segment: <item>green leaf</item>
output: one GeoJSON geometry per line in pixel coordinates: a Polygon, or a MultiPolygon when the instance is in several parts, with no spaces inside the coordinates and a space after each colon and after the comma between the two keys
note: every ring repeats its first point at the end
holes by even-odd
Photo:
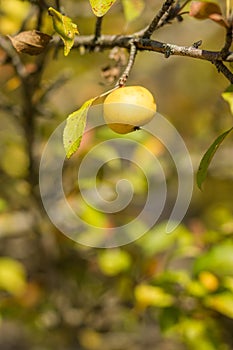
{"type": "Polygon", "coordinates": [[[101,17],[106,14],[111,7],[115,2],[117,0],[89,0],[93,11],[94,13],[97,17],[101,17]]]}
{"type": "Polygon", "coordinates": [[[74,154],[72,153],[76,152],[79,147],[86,124],[87,115],[89,108],[94,100],[96,99],[96,97],[86,101],[81,107],[80,109],[74,112],[68,116],[66,125],[64,130],[63,137],[63,142],[66,153],[67,158],[69,158],[74,154]]]}
{"type": "MultiPolygon", "coordinates": [[[[137,244],[139,244],[144,253],[148,256],[152,256],[154,255],[172,248],[175,244],[178,247],[184,247],[183,248],[187,251],[191,252],[190,247],[192,244],[192,236],[185,226],[180,225],[174,230],[172,234],[166,234],[166,228],[167,222],[162,222],[157,225],[152,229],[144,236],[137,240],[137,244]]],[[[176,252],[178,255],[178,248],[177,248],[176,252]]]]}
{"type": "Polygon", "coordinates": [[[231,84],[222,94],[223,99],[227,102],[229,103],[230,109],[233,116],[233,84],[231,84]]]}
{"type": "Polygon", "coordinates": [[[69,17],[62,15],[62,14],[51,7],[49,7],[48,12],[52,17],[54,29],[64,42],[64,54],[66,57],[69,53],[72,47],[73,47],[75,34],[79,34],[79,32],[76,24],[72,22],[72,21],[69,17]]]}
{"type": "Polygon", "coordinates": [[[123,10],[124,8],[124,13],[126,20],[127,21],[129,22],[134,20],[140,16],[143,10],[145,5],[144,0],[122,0],[123,10]]]}
{"type": "Polygon", "coordinates": [[[217,138],[211,145],[206,152],[201,160],[197,174],[196,178],[198,187],[199,187],[201,190],[202,184],[205,180],[207,175],[207,171],[210,163],[212,159],[218,148],[225,138],[233,129],[233,127],[232,127],[219,136],[217,138]]]}

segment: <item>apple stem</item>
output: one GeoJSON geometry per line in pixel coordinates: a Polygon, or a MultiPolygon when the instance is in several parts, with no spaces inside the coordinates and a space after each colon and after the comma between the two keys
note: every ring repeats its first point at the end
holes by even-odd
{"type": "Polygon", "coordinates": [[[116,86],[120,87],[124,86],[129,76],[130,72],[132,68],[136,57],[137,51],[136,45],[135,44],[135,40],[132,40],[130,43],[130,50],[129,55],[128,62],[123,73],[119,79],[116,85],[116,86]]]}

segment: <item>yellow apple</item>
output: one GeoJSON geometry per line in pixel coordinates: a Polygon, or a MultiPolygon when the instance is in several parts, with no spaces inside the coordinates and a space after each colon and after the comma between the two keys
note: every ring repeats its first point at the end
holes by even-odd
{"type": "Polygon", "coordinates": [[[156,110],[156,106],[153,95],[145,88],[141,86],[129,86],[125,87],[121,87],[115,90],[108,95],[105,100],[103,105],[104,115],[105,120],[109,127],[114,131],[121,134],[125,134],[136,130],[142,126],[146,124],[152,120],[155,114],[156,110]]]}

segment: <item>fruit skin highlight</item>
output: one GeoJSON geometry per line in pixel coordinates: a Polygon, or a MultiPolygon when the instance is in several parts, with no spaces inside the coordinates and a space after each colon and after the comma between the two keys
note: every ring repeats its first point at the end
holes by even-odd
{"type": "Polygon", "coordinates": [[[115,90],[106,97],[103,107],[104,111],[104,117],[106,122],[111,129],[116,132],[120,134],[125,134],[133,131],[142,126],[146,124],[152,120],[155,114],[156,110],[156,106],[153,95],[145,88],[141,86],[129,86],[125,87],[121,87],[115,90]]]}

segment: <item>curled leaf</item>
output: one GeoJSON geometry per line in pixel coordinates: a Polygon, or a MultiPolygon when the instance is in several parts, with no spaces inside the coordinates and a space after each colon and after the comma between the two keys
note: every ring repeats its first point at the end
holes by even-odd
{"type": "Polygon", "coordinates": [[[25,53],[31,55],[38,55],[44,51],[52,37],[49,35],[36,30],[32,30],[28,31],[24,31],[13,37],[9,36],[8,36],[17,52],[21,53],[25,53]]]}
{"type": "Polygon", "coordinates": [[[63,15],[62,14],[51,7],[49,7],[48,12],[51,17],[52,15],[53,25],[54,29],[61,38],[63,40],[64,46],[64,54],[66,57],[69,53],[72,47],[73,47],[75,34],[79,34],[79,32],[76,24],[72,22],[71,18],[68,17],[63,15]]]}
{"type": "Polygon", "coordinates": [[[219,5],[213,2],[199,1],[192,1],[190,6],[190,10],[189,15],[198,19],[205,19],[209,18],[210,15],[215,14],[219,14],[221,15],[222,13],[220,8],[219,5]]]}
{"type": "Polygon", "coordinates": [[[203,20],[206,19],[210,19],[219,24],[227,28],[228,24],[225,18],[223,17],[222,12],[220,7],[216,2],[202,1],[192,1],[190,7],[189,15],[197,19],[203,20]]]}
{"type": "Polygon", "coordinates": [[[196,178],[198,187],[201,189],[202,185],[206,178],[209,165],[218,148],[223,141],[226,137],[233,129],[233,127],[231,128],[219,136],[217,138],[211,145],[206,152],[201,160],[197,174],[196,178]]]}
{"type": "Polygon", "coordinates": [[[89,0],[94,14],[98,17],[101,17],[107,13],[111,7],[115,2],[117,0],[89,0]]]}
{"type": "Polygon", "coordinates": [[[227,28],[228,26],[227,20],[220,14],[216,13],[212,13],[214,14],[209,15],[209,19],[210,19],[215,22],[221,25],[222,26],[227,28]]]}

